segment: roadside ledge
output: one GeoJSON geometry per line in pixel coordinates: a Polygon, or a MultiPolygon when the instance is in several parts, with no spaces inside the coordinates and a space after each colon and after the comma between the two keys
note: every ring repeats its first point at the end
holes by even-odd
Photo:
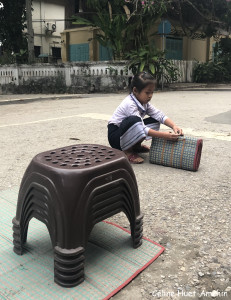
{"type": "Polygon", "coordinates": [[[197,83],[171,83],[167,89],[169,90],[180,91],[199,91],[203,90],[222,91],[231,91],[231,83],[223,84],[215,84],[197,83]]]}
{"type": "Polygon", "coordinates": [[[0,105],[4,105],[11,104],[20,103],[22,104],[30,102],[37,100],[39,101],[48,100],[60,100],[65,99],[82,98],[89,97],[89,95],[87,94],[41,94],[10,94],[5,95],[0,95],[0,105]]]}
{"type": "MultiPolygon", "coordinates": [[[[87,93],[83,94],[4,94],[0,94],[0,105],[3,105],[19,103],[26,103],[31,102],[36,100],[40,101],[47,100],[54,100],[71,99],[75,98],[76,99],[92,97],[93,94],[95,97],[99,97],[102,93],[87,93]]],[[[227,91],[231,91],[231,83],[223,84],[215,84],[195,83],[172,83],[168,86],[163,88],[162,92],[173,91],[227,91]]],[[[124,90],[122,91],[118,91],[118,94],[122,92],[127,92],[124,90]]],[[[106,94],[111,94],[110,92],[106,94]]],[[[158,90],[161,91],[161,89],[158,90]]]]}

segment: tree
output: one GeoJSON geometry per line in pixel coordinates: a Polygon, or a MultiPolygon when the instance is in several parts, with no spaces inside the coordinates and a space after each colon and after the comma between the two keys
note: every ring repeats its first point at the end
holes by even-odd
{"type": "Polygon", "coordinates": [[[32,0],[26,0],[26,10],[27,28],[27,33],[28,51],[28,63],[33,63],[35,59],[34,50],[34,34],[32,24],[32,0]]]}
{"type": "Polygon", "coordinates": [[[89,25],[100,29],[100,32],[96,35],[96,39],[98,40],[100,44],[111,49],[113,53],[114,59],[119,59],[122,57],[124,50],[124,45],[123,38],[124,40],[123,30],[126,26],[127,18],[121,0],[117,1],[112,1],[112,3],[106,0],[97,1],[95,0],[88,0],[88,7],[96,12],[84,18],[77,16],[73,24],[89,25]]]}
{"type": "Polygon", "coordinates": [[[27,45],[25,36],[23,32],[25,25],[25,0],[1,0],[2,4],[0,10],[0,40],[2,44],[3,50],[10,53],[14,52],[19,54],[21,49],[26,49],[27,45]]]}
{"type": "Polygon", "coordinates": [[[224,0],[172,0],[168,2],[167,7],[167,11],[165,16],[174,22],[175,20],[177,24],[176,28],[176,32],[179,27],[179,23],[184,35],[189,37],[193,37],[195,33],[201,32],[202,37],[210,37],[215,36],[220,29],[223,29],[230,32],[231,20],[231,5],[230,1],[224,0]]]}
{"type": "Polygon", "coordinates": [[[149,30],[162,15],[166,10],[166,0],[152,1],[154,0],[125,0],[130,13],[127,24],[126,33],[126,39],[128,40],[130,36],[129,44],[126,50],[139,50],[140,47],[145,47],[149,42],[148,34],[149,30]]]}
{"type": "Polygon", "coordinates": [[[165,0],[154,1],[143,1],[137,0],[133,1],[125,0],[119,0],[115,1],[111,0],[87,0],[88,8],[91,9],[92,14],[87,13],[85,18],[77,16],[75,18],[74,24],[89,25],[100,29],[101,33],[97,34],[96,39],[104,46],[110,47],[112,49],[115,59],[120,59],[125,57],[127,52],[128,52],[132,49],[138,50],[142,46],[148,43],[148,37],[147,32],[150,27],[161,15],[165,8],[164,4],[165,0]]]}
{"type": "MultiPolygon", "coordinates": [[[[184,34],[189,37],[193,37],[195,33],[201,32],[202,36],[210,37],[217,34],[221,28],[225,30],[225,31],[230,32],[231,28],[231,0],[162,0],[161,6],[166,8],[163,11],[163,16],[173,21],[173,26],[175,25],[176,33],[179,29],[180,26],[184,34]]],[[[133,3],[137,8],[140,4],[142,7],[144,12],[153,10],[153,4],[160,1],[144,0],[124,0],[127,2],[133,3]]]]}
{"type": "Polygon", "coordinates": [[[136,74],[143,71],[147,71],[155,77],[157,81],[157,86],[160,86],[160,81],[164,78],[167,83],[171,82],[176,81],[179,75],[177,68],[173,63],[173,62],[165,58],[165,53],[162,51],[156,48],[154,44],[152,45],[148,44],[138,50],[131,50],[127,56],[128,60],[127,68],[131,70],[133,74],[136,74]]]}
{"type": "Polygon", "coordinates": [[[199,34],[202,38],[214,36],[222,29],[230,32],[231,22],[231,2],[226,0],[144,0],[120,0],[116,1],[108,0],[87,0],[87,5],[92,14],[87,14],[85,20],[77,16],[75,24],[86,24],[97,27],[101,29],[101,34],[97,36],[98,41],[103,45],[107,45],[111,47],[114,53],[114,58],[122,58],[131,50],[138,50],[139,48],[149,44],[148,36],[148,32],[151,26],[161,17],[169,19],[175,28],[176,34],[183,35],[193,38],[199,34]]]}

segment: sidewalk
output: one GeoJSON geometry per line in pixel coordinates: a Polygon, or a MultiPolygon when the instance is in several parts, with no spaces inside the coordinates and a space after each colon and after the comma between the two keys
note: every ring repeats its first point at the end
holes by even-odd
{"type": "Polygon", "coordinates": [[[57,100],[63,98],[61,99],[83,98],[90,94],[11,94],[9,95],[0,95],[0,106],[2,103],[2,105],[11,103],[15,103],[19,101],[26,102],[28,102],[36,100],[40,100],[40,101],[49,99],[50,100],[57,100]]]}
{"type": "Polygon", "coordinates": [[[186,90],[197,91],[203,90],[222,91],[226,91],[230,90],[231,92],[231,83],[229,84],[215,84],[197,83],[173,83],[171,84],[170,85],[169,90],[188,91],[186,90]]]}
{"type": "MultiPolygon", "coordinates": [[[[46,99],[54,100],[63,99],[84,98],[97,97],[102,94],[100,93],[95,93],[91,94],[87,93],[89,94],[14,94],[4,95],[0,94],[0,105],[17,102],[17,101],[28,102],[36,100],[48,100],[46,99]]],[[[165,87],[161,92],[177,91],[231,91],[231,83],[229,84],[215,84],[193,83],[172,83],[169,87],[165,87]]],[[[120,91],[118,94],[122,93],[124,91],[120,91]]],[[[111,94],[110,92],[108,95],[111,94]]]]}
{"type": "MultiPolygon", "coordinates": [[[[101,95],[106,95],[111,96],[109,95],[114,95],[116,94],[108,93],[103,94],[101,93],[95,93],[93,94],[87,93],[85,94],[16,94],[4,95],[0,95],[0,105],[4,105],[16,103],[20,102],[22,103],[26,103],[38,100],[38,101],[51,100],[71,99],[91,98],[93,97],[96,98],[101,97],[101,95]]],[[[118,93],[119,96],[122,93],[118,93]]]]}

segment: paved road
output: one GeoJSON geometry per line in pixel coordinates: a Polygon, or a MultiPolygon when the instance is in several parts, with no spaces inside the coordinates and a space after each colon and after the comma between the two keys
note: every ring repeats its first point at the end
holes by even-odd
{"type": "MultiPolygon", "coordinates": [[[[144,235],[166,247],[164,254],[114,298],[119,299],[164,299],[164,297],[157,298],[157,290],[161,293],[173,293],[172,299],[189,299],[180,297],[179,292],[194,292],[194,299],[199,299],[199,292],[204,291],[215,293],[222,292],[229,293],[231,276],[231,244],[230,237],[231,223],[230,219],[231,175],[231,120],[230,116],[231,106],[231,90],[202,90],[200,91],[182,91],[160,92],[154,94],[152,102],[155,106],[161,109],[180,126],[184,129],[185,134],[202,137],[204,141],[200,168],[197,173],[149,164],[148,159],[148,154],[144,154],[145,164],[133,166],[138,182],[142,210],[145,215],[144,220],[144,235]]],[[[86,95],[13,95],[0,97],[0,142],[1,148],[0,167],[0,190],[7,189],[13,186],[19,186],[21,179],[26,168],[33,156],[40,152],[68,145],[79,143],[95,143],[107,145],[107,120],[126,94],[90,94],[86,95]]],[[[120,213],[111,219],[121,225],[128,227],[128,220],[120,213]]],[[[212,295],[208,294],[204,299],[213,299],[212,295]]]]}

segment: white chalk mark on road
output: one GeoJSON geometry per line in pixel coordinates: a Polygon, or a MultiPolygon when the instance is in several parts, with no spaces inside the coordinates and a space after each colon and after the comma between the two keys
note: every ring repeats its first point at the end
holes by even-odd
{"type": "MultiPolygon", "coordinates": [[[[18,126],[34,124],[53,121],[58,121],[63,119],[78,118],[78,117],[85,118],[108,121],[110,119],[111,115],[96,113],[85,113],[87,114],[82,114],[66,116],[54,118],[45,119],[20,123],[15,123],[3,125],[0,125],[0,128],[8,127],[13,126],[18,126]]],[[[216,139],[220,140],[231,141],[231,133],[227,134],[227,133],[216,132],[206,131],[196,131],[191,128],[183,128],[185,136],[186,135],[190,135],[203,138],[209,138],[216,139]]]]}

